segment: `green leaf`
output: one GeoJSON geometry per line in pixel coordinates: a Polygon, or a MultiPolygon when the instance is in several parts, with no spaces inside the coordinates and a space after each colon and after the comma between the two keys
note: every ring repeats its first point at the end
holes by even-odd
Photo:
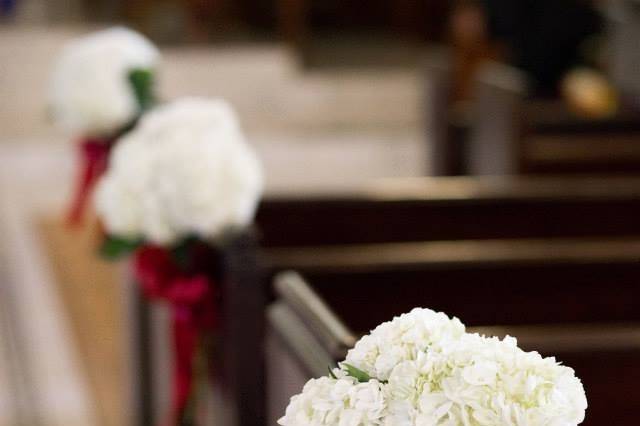
{"type": "Polygon", "coordinates": [[[114,260],[119,258],[132,252],[141,245],[141,240],[130,240],[113,236],[106,236],[101,245],[99,251],[102,257],[110,260],[114,260]]]}
{"type": "Polygon", "coordinates": [[[155,103],[154,90],[154,75],[152,71],[148,69],[132,69],[128,75],[129,81],[134,91],[141,112],[150,108],[155,103]]]}
{"type": "Polygon", "coordinates": [[[347,374],[352,377],[356,378],[360,383],[368,382],[371,378],[367,373],[349,364],[343,363],[340,365],[344,367],[347,369],[347,374]]]}
{"type": "Polygon", "coordinates": [[[334,379],[338,379],[337,378],[333,372],[331,366],[327,366],[327,367],[329,374],[330,378],[334,379]]]}

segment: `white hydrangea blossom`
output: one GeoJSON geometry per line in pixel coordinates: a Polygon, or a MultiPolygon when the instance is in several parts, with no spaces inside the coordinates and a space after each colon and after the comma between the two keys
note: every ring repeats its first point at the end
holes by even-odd
{"type": "Polygon", "coordinates": [[[49,102],[54,121],[61,127],[69,131],[94,136],[101,136],[118,130],[133,120],[140,111],[135,94],[128,79],[128,73],[135,69],[155,69],[159,58],[159,52],[148,40],[138,33],[122,27],[116,27],[94,33],[72,41],[66,45],[54,67],[50,85],[49,102]]]}
{"type": "Polygon", "coordinates": [[[493,426],[542,426],[577,425],[583,421],[587,403],[581,382],[576,378],[572,369],[558,364],[554,358],[544,358],[535,352],[525,352],[518,348],[516,340],[508,337],[503,340],[468,334],[434,351],[420,354],[416,359],[402,362],[395,367],[390,376],[387,391],[390,399],[411,402],[405,408],[413,419],[416,426],[446,425],[493,426]]]}
{"type": "Polygon", "coordinates": [[[204,239],[214,239],[227,228],[245,226],[252,221],[263,186],[261,166],[251,147],[246,143],[233,110],[225,101],[193,98],[187,98],[157,108],[144,116],[136,128],[120,140],[111,153],[109,168],[98,184],[95,196],[96,209],[108,233],[125,238],[143,238],[156,244],[170,244],[187,235],[196,235],[204,239]]]}
{"type": "Polygon", "coordinates": [[[415,359],[418,355],[434,345],[438,346],[441,342],[460,337],[465,331],[464,325],[456,318],[449,318],[446,314],[428,309],[415,308],[411,312],[397,317],[376,327],[371,333],[361,338],[348,353],[345,362],[352,365],[381,380],[387,380],[392,369],[402,361],[415,359]]]}
{"type": "Polygon", "coordinates": [[[348,407],[341,398],[334,398],[334,388],[349,387],[344,381],[354,387],[358,382],[348,375],[349,366],[354,366],[370,376],[370,381],[358,385],[372,383],[379,389],[384,400],[378,406],[384,406],[374,424],[384,426],[576,426],[584,420],[587,402],[583,386],[571,368],[560,365],[554,358],[544,358],[536,352],[526,352],[518,348],[516,339],[508,337],[502,340],[464,332],[464,325],[454,318],[426,309],[416,309],[381,325],[359,341],[341,365],[342,370],[333,370],[334,379],[325,378],[309,382],[302,394],[293,398],[280,424],[286,426],[323,425],[362,425],[370,423],[351,422],[350,414],[345,414],[337,407],[348,407]]]}
{"type": "Polygon", "coordinates": [[[349,377],[335,378],[324,377],[308,381],[301,394],[293,396],[284,416],[277,423],[283,426],[372,426],[382,425],[385,412],[385,399],[383,392],[382,384],[376,380],[371,380],[365,383],[359,383],[354,379],[349,377]]]}

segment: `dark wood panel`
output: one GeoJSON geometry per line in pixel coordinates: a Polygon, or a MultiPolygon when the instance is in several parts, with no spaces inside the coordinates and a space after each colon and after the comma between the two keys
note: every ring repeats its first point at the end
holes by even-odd
{"type": "Polygon", "coordinates": [[[223,254],[222,279],[222,312],[219,339],[218,355],[221,362],[216,370],[221,379],[217,384],[223,397],[221,409],[224,413],[216,414],[217,424],[244,426],[260,426],[266,423],[265,412],[264,341],[264,324],[265,290],[263,286],[262,272],[257,255],[256,241],[252,234],[248,233],[236,237],[227,247],[223,254]]]}
{"type": "Polygon", "coordinates": [[[593,321],[640,320],[637,300],[640,296],[637,285],[640,270],[640,266],[557,266],[549,267],[522,267],[453,270],[377,272],[373,274],[359,273],[332,275],[316,272],[308,275],[317,285],[318,291],[341,313],[353,305],[366,306],[369,313],[366,317],[355,316],[350,323],[358,330],[367,330],[385,318],[390,318],[419,305],[447,312],[465,319],[468,324],[474,325],[593,321]],[[385,303],[378,304],[374,301],[382,297],[385,303]],[[388,301],[388,294],[393,294],[393,299],[388,301]]]}
{"type": "Polygon", "coordinates": [[[612,235],[640,235],[640,178],[535,178],[462,178],[429,178],[406,180],[393,180],[339,196],[311,195],[299,198],[291,197],[267,198],[260,206],[256,221],[261,235],[261,244],[266,247],[323,245],[338,244],[466,239],[599,236],[612,235]]]}
{"type": "MultiPolygon", "coordinates": [[[[555,243],[551,242],[546,249],[533,248],[533,255],[510,256],[507,242],[501,250],[494,251],[489,244],[485,249],[478,243],[476,249],[488,252],[488,256],[468,257],[469,250],[462,243],[457,247],[433,248],[423,260],[403,250],[395,254],[380,249],[377,253],[365,252],[357,258],[345,251],[334,254],[335,265],[320,252],[310,253],[310,259],[289,258],[289,266],[303,272],[314,284],[315,289],[340,316],[356,331],[366,331],[380,322],[418,306],[422,306],[444,311],[462,318],[470,325],[636,321],[640,321],[640,311],[636,300],[640,300],[640,253],[638,242],[616,248],[603,241],[594,245],[602,244],[602,255],[585,252],[577,241],[575,253],[569,254],[555,243]],[[367,316],[353,309],[354,305],[367,307],[367,316]],[[388,298],[387,294],[394,294],[393,300],[388,298]],[[363,260],[368,255],[372,260],[363,260]]],[[[515,252],[522,250],[514,245],[515,252]]]]}

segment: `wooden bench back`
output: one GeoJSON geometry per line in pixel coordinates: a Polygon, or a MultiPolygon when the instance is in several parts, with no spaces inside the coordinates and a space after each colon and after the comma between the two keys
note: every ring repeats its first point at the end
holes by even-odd
{"type": "Polygon", "coordinates": [[[640,178],[512,177],[479,177],[392,179],[342,195],[311,195],[303,197],[277,197],[264,199],[260,207],[255,222],[261,236],[261,245],[265,248],[394,242],[502,238],[609,236],[640,235],[640,178]]]}
{"type": "Polygon", "coordinates": [[[640,279],[640,239],[558,239],[488,240],[339,246],[318,248],[283,249],[270,251],[268,259],[275,269],[291,268],[304,274],[314,285],[315,290],[359,331],[366,331],[376,324],[417,306],[424,306],[458,316],[472,326],[600,322],[604,323],[639,321],[640,279]],[[367,308],[353,310],[353,319],[349,308],[355,304],[367,308]]]}

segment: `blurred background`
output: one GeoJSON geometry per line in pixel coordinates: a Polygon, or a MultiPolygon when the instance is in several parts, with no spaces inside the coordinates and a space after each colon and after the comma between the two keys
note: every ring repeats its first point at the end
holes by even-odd
{"type": "Polygon", "coordinates": [[[46,105],[51,66],[66,41],[88,32],[117,24],[137,29],[159,45],[163,56],[157,90],[165,100],[192,94],[227,98],[237,110],[249,142],[256,147],[265,165],[268,196],[347,192],[378,179],[429,176],[534,175],[631,175],[640,172],[640,2],[632,0],[322,0],[0,0],[0,347],[0,425],[128,425],[127,306],[121,285],[124,268],[100,262],[93,254],[95,226],[69,231],[59,220],[72,189],[76,163],[75,145],[49,121],[46,105]]]}

